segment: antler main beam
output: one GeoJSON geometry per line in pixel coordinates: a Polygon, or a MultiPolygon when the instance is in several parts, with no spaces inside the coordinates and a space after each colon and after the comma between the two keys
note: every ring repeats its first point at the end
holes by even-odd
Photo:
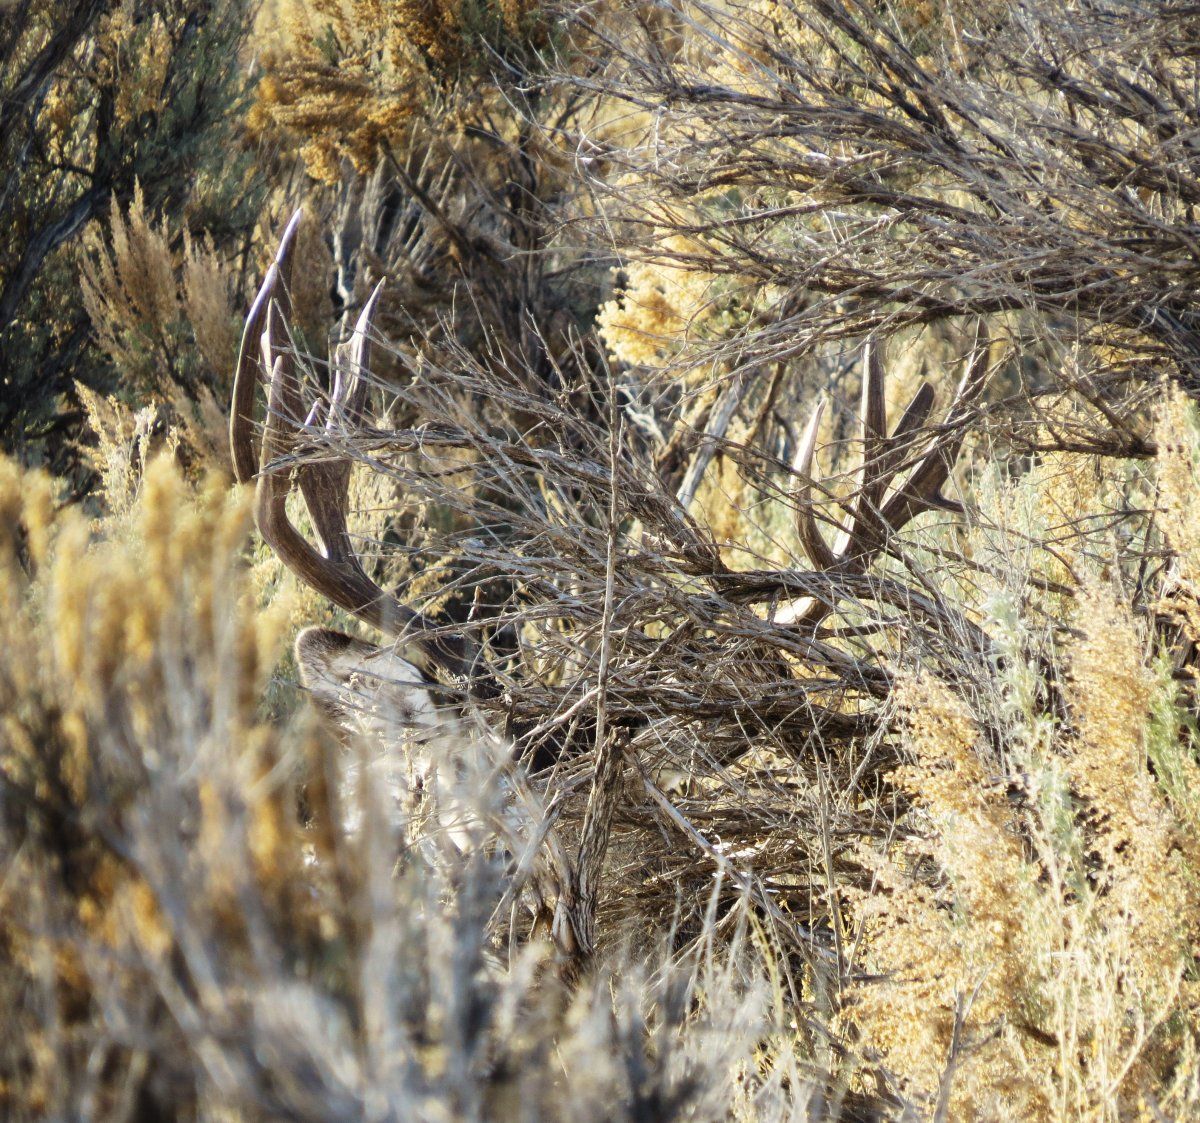
{"type": "Polygon", "coordinates": [[[343,430],[362,424],[366,400],[372,329],[382,287],[380,281],[363,308],[350,338],[334,351],[329,402],[316,401],[306,415],[292,347],[280,334],[291,313],[289,287],[294,247],[301,214],[298,210],[287,225],[276,257],[247,316],[235,372],[230,427],[230,446],[235,475],[240,482],[256,481],[255,518],[263,539],[302,581],[352,615],[415,648],[428,666],[466,684],[473,693],[487,693],[483,681],[476,678],[477,647],[468,636],[447,629],[382,589],[364,570],[353,548],[346,522],[351,461],[348,455],[286,464],[300,449],[305,434],[324,435],[329,442],[343,430]],[[299,486],[321,545],[320,551],[297,531],[287,514],[286,500],[294,483],[299,486]],[[254,406],[260,377],[268,381],[267,404],[260,449],[255,450],[254,406]]]}

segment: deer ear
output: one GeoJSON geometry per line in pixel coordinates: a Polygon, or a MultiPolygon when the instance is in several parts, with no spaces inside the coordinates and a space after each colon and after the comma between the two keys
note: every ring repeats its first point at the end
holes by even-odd
{"type": "Polygon", "coordinates": [[[331,629],[310,626],[301,632],[295,644],[295,653],[301,680],[321,713],[340,727],[350,732],[386,735],[407,728],[429,728],[438,723],[438,712],[427,681],[416,667],[393,652],[331,629]]]}

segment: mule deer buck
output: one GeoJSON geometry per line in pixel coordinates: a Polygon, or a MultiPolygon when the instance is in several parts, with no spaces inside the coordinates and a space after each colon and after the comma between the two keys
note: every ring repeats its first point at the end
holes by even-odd
{"type": "MultiPolygon", "coordinates": [[[[305,410],[293,348],[285,341],[290,312],[289,277],[299,215],[293,217],[246,321],[235,376],[230,427],[231,449],[236,478],[256,485],[255,518],[263,539],[298,578],[336,605],[395,641],[383,647],[325,628],[307,628],[295,643],[301,677],[320,710],[337,725],[385,741],[406,730],[421,782],[435,787],[440,742],[453,739],[486,756],[490,770],[509,766],[512,746],[506,737],[466,735],[462,704],[493,702],[498,691],[479,643],[466,632],[449,628],[386,592],[367,574],[354,548],[346,521],[351,459],[329,447],[335,436],[364,426],[372,330],[380,289],[371,293],[348,340],[333,355],[330,391],[305,410]],[[303,496],[321,549],[302,536],[288,516],[286,502],[294,484],[303,496]],[[268,389],[260,449],[254,450],[254,406],[260,369],[268,389]]],[[[932,595],[901,581],[867,574],[898,531],[924,510],[961,510],[940,494],[961,447],[968,408],[985,383],[987,343],[980,334],[943,426],[925,428],[934,404],[933,388],[923,383],[889,434],[884,401],[884,373],[878,343],[868,344],[862,394],[863,466],[833,547],[819,529],[812,470],[823,403],[818,405],[803,435],[794,468],[797,535],[813,571],[736,572],[725,568],[715,547],[698,539],[688,564],[721,595],[742,603],[788,600],[762,623],[804,640],[803,650],[823,666],[886,694],[887,680],[877,667],[863,665],[821,633],[820,625],[845,600],[881,603],[934,627],[954,630],[982,648],[987,638],[932,595]]],[[[616,797],[619,760],[598,741],[593,780],[574,873],[556,843],[529,819],[517,831],[531,846],[552,851],[556,940],[567,949],[590,946],[589,909],[616,797]]],[[[804,713],[849,737],[864,728],[854,715],[811,704],[804,713]]],[[[526,791],[526,772],[520,766],[508,772],[513,789],[526,791]]],[[[697,615],[709,609],[698,599],[697,615]]]]}
{"type": "Polygon", "coordinates": [[[480,674],[478,646],[464,633],[451,631],[387,593],[366,573],[353,547],[346,520],[351,463],[345,458],[303,461],[286,470],[299,433],[321,427],[330,435],[363,424],[373,325],[381,284],[365,303],[350,338],[333,354],[330,395],[304,413],[293,348],[281,334],[290,316],[289,284],[294,246],[301,213],[292,218],[246,320],[234,378],[229,441],[236,480],[255,483],[255,520],[264,541],[300,580],[338,606],[397,642],[382,647],[329,628],[308,627],[296,638],[295,653],[302,681],[320,712],[339,730],[380,744],[373,762],[395,799],[413,792],[432,803],[443,837],[459,848],[466,846],[471,817],[481,811],[482,801],[460,799],[463,780],[493,784],[503,774],[503,797],[510,807],[490,824],[527,867],[532,864],[531,841],[546,851],[554,869],[548,880],[560,907],[550,922],[544,869],[529,878],[541,923],[552,924],[556,944],[573,954],[579,945],[571,906],[570,871],[554,836],[536,820],[536,806],[521,771],[510,768],[506,740],[466,722],[449,696],[480,699],[493,693],[490,681],[480,674]],[[285,506],[294,481],[298,485],[322,548],[319,552],[292,524],[285,506]],[[268,381],[267,407],[259,452],[254,449],[254,407],[259,367],[256,346],[268,381]]]}

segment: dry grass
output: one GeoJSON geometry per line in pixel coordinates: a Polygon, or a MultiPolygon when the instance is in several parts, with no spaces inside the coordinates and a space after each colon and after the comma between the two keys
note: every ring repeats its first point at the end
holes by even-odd
{"type": "Polygon", "coordinates": [[[250,610],[245,562],[246,504],[215,485],[195,495],[161,459],[149,468],[123,537],[94,541],[79,518],[55,510],[51,481],[4,464],[2,743],[5,872],[2,985],[11,1018],[0,1062],[7,1118],[340,1118],[368,1111],[406,1118],[511,1118],[516,1104],[534,1118],[725,1117],[735,1102],[761,1118],[781,1118],[812,1094],[769,985],[770,948],[759,943],[745,908],[727,933],[686,958],[666,957],[665,936],[628,963],[620,955],[590,983],[569,994],[545,971],[546,946],[509,944],[507,914],[496,917],[514,874],[486,834],[433,862],[369,771],[347,784],[358,749],[338,749],[301,720],[273,729],[258,716],[258,699],[278,655],[281,617],[250,610]]]}
{"type": "MultiPolygon", "coordinates": [[[[94,486],[85,514],[65,501],[64,482],[0,459],[0,993],[10,1020],[0,1048],[0,1115],[20,1119],[849,1120],[1200,1120],[1200,528],[1193,245],[1195,12],[1183,3],[874,3],[822,0],[588,8],[286,0],[261,9],[258,105],[248,126],[272,180],[268,206],[235,253],[158,216],[134,188],[84,240],[78,299],[123,384],[112,397],[81,388],[94,486]],[[243,292],[290,203],[310,200],[278,344],[296,364],[304,402],[294,446],[264,471],[350,460],[351,541],[374,580],[482,652],[472,677],[442,675],[431,732],[397,726],[384,679],[351,675],[343,698],[357,731],[331,727],[298,689],[291,644],[303,625],[333,624],[386,647],[296,580],[253,534],[253,499],[226,479],[223,409],[243,292]],[[891,420],[927,379],[943,398],[902,455],[966,435],[941,507],[884,536],[867,562],[814,567],[800,506],[830,540],[865,488],[860,336],[887,329],[891,420]],[[380,275],[388,278],[366,417],[305,427],[307,407],[330,396],[326,354],[380,275]],[[993,331],[983,397],[947,423],[944,405],[981,316],[993,331]],[[795,455],[817,394],[828,396],[812,476],[795,455]]],[[[148,52],[121,113],[142,109],[166,60],[148,52]]],[[[289,516],[309,536],[312,519],[292,495],[289,516]]]]}

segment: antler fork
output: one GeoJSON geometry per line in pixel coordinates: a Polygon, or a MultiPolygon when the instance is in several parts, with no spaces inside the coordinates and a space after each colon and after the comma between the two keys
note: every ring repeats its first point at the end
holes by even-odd
{"type": "MultiPolygon", "coordinates": [[[[940,494],[965,440],[967,410],[987,382],[989,341],[982,323],[953,400],[938,435],[900,483],[895,482],[910,462],[916,434],[925,423],[935,404],[936,393],[930,384],[922,381],[890,436],[887,431],[884,373],[879,340],[869,340],[865,348],[861,414],[863,457],[858,488],[833,547],[826,542],[818,525],[812,493],[812,473],[818,430],[827,403],[820,399],[805,429],[794,462],[797,536],[810,563],[819,571],[861,575],[886,548],[890,537],[923,511],[937,509],[962,513],[962,506],[940,494]]],[[[833,611],[832,603],[807,597],[777,612],[775,622],[815,627],[833,611]]]]}
{"type": "Polygon", "coordinates": [[[322,433],[328,438],[363,421],[373,322],[383,282],[377,285],[361,312],[350,338],[334,350],[332,384],[327,407],[318,400],[305,417],[293,348],[280,339],[281,324],[287,325],[291,312],[289,286],[295,242],[302,212],[297,211],[288,224],[273,262],[246,319],[235,375],[230,426],[230,446],[236,479],[243,483],[256,479],[255,518],[263,539],[301,580],[346,611],[415,649],[422,663],[462,682],[474,693],[487,693],[483,680],[476,678],[477,646],[467,635],[449,631],[431,618],[401,602],[368,576],[353,548],[346,521],[351,458],[343,454],[318,460],[299,459],[289,468],[286,461],[300,450],[300,437],[306,433],[322,433]],[[294,483],[299,485],[322,548],[318,550],[295,529],[286,512],[286,499],[294,483]],[[254,448],[254,405],[259,374],[268,381],[267,409],[258,455],[254,448]]]}

